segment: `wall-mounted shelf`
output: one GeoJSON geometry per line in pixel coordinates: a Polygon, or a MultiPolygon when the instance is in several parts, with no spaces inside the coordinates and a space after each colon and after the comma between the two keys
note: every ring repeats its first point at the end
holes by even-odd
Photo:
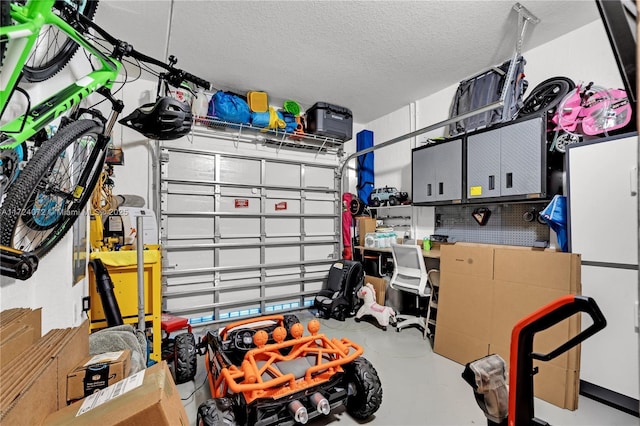
{"type": "Polygon", "coordinates": [[[205,134],[209,135],[213,132],[218,138],[231,140],[237,142],[251,142],[275,147],[279,149],[283,148],[287,149],[317,151],[319,153],[328,153],[342,155],[343,151],[343,141],[335,138],[305,133],[293,133],[278,129],[269,129],[256,127],[249,124],[242,124],[227,122],[214,117],[195,116],[194,134],[205,134]]]}

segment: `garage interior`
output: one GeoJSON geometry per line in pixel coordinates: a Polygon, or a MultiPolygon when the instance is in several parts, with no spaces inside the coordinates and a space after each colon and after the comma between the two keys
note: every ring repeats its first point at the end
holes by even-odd
{"type": "MultiPolygon", "coordinates": [[[[24,279],[0,274],[0,343],[1,421],[10,424],[310,424],[451,425],[474,424],[526,424],[637,425],[640,406],[638,267],[637,4],[631,0],[527,1],[282,1],[100,0],[93,22],[146,56],[165,62],[174,54],[177,67],[211,86],[170,87],[170,98],[188,103],[193,122],[184,136],[164,140],[117,123],[108,141],[107,164],[86,208],[58,244],[37,257],[37,269],[24,279]],[[319,364],[335,357],[338,366],[296,376],[284,392],[255,385],[284,375],[285,361],[299,366],[316,320],[331,355],[314,348],[319,364]],[[237,365],[224,367],[220,360],[240,344],[232,339],[245,326],[252,331],[237,365]],[[504,363],[498,371],[464,370],[474,361],[497,359],[504,363]],[[525,323],[545,323],[528,351],[517,345],[531,329],[525,323]],[[315,391],[329,400],[330,413],[311,410],[315,391]],[[256,363],[258,376],[248,373],[263,351],[281,361],[266,371],[267,357],[256,363]],[[241,101],[248,107],[246,120],[223,108],[241,101]],[[341,364],[361,347],[366,364],[341,364]],[[489,372],[492,388],[485,395],[474,391],[489,372]],[[578,127],[561,119],[584,107],[578,127]],[[291,314],[305,326],[302,336],[294,337],[291,314]],[[109,379],[89,380],[99,364],[109,379]],[[268,343],[256,341],[259,327],[267,327],[268,343]],[[415,250],[419,265],[405,265],[415,250]],[[279,408],[260,406],[270,396],[279,408]],[[303,401],[304,416],[290,405],[303,401]],[[277,340],[278,321],[287,338],[277,340]]],[[[22,76],[0,119],[0,132],[8,136],[12,121],[69,84],[89,85],[85,76],[99,67],[96,57],[80,49],[62,70],[41,83],[22,76]]],[[[157,69],[126,57],[111,92],[123,105],[122,118],[157,100],[157,69]]],[[[25,251],[7,225],[15,205],[9,184],[2,205],[2,246],[25,251]]],[[[95,92],[78,102],[108,117],[111,105],[95,92]]],[[[14,40],[8,41],[0,81],[7,84],[14,40]]],[[[90,39],[111,55],[102,33],[89,28],[90,39]]],[[[65,128],[59,118],[47,125],[48,138],[65,128]]]]}

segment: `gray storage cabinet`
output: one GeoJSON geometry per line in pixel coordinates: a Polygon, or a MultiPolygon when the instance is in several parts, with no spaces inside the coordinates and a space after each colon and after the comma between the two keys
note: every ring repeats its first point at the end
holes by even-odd
{"type": "Polygon", "coordinates": [[[463,139],[455,139],[443,143],[421,147],[412,151],[412,188],[413,204],[441,204],[458,203],[462,201],[463,139]]]}
{"type": "Polygon", "coordinates": [[[545,198],[547,194],[547,156],[545,130],[541,116],[530,120],[511,123],[507,125],[469,135],[467,139],[466,157],[467,163],[466,172],[466,195],[467,201],[481,200],[486,201],[493,198],[498,198],[504,202],[504,197],[520,199],[525,198],[545,198]]]}

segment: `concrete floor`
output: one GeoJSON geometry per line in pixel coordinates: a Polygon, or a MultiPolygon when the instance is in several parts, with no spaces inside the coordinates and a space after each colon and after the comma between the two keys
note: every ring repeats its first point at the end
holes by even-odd
{"type": "MultiPolygon", "coordinates": [[[[412,425],[487,425],[486,419],[475,401],[472,390],[461,377],[463,366],[434,353],[428,340],[422,340],[422,332],[415,328],[408,328],[398,333],[391,327],[384,331],[365,321],[357,323],[351,318],[343,322],[321,319],[321,333],[338,338],[346,337],[363,346],[365,352],[363,356],[371,362],[377,371],[383,386],[382,405],[368,423],[387,426],[412,425]]],[[[639,419],[587,398],[580,396],[578,411],[564,410],[540,400],[535,400],[535,417],[557,426],[573,426],[640,425],[639,419]]],[[[178,386],[184,404],[192,425],[195,425],[197,408],[201,403],[210,397],[203,357],[199,357],[197,374],[193,381],[178,386]]],[[[336,425],[345,426],[362,424],[353,419],[341,408],[323,418],[310,421],[307,425],[336,425]]],[[[313,317],[312,311],[295,312],[304,324],[313,317]]],[[[206,329],[194,330],[196,337],[205,333],[206,329]]]]}

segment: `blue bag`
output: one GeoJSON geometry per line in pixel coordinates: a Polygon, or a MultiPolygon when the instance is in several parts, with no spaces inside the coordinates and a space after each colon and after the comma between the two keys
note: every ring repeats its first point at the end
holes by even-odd
{"type": "Polygon", "coordinates": [[[557,240],[560,247],[563,252],[568,252],[567,212],[566,204],[567,202],[566,197],[559,195],[555,195],[549,204],[539,214],[557,235],[557,240]]]}
{"type": "Polygon", "coordinates": [[[249,123],[251,115],[247,102],[241,98],[231,93],[219,91],[214,94],[212,99],[214,104],[215,116],[223,120],[234,123],[249,123]]]}

